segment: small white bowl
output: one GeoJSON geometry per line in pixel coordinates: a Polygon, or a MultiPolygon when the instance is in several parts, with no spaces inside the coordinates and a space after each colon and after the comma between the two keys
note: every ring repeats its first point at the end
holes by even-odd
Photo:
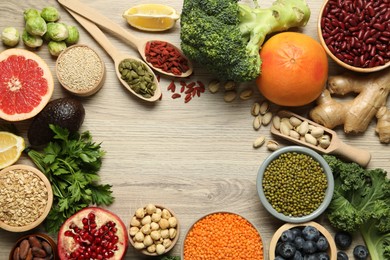
{"type": "Polygon", "coordinates": [[[305,147],[297,146],[286,146],[288,147],[281,148],[275,151],[264,160],[260,167],[258,171],[257,180],[257,189],[260,200],[262,204],[270,214],[279,219],[285,222],[294,223],[302,223],[310,221],[318,217],[323,213],[330,203],[333,195],[334,189],[334,180],[332,172],[329,166],[322,156],[316,152],[311,149],[305,147]],[[264,174],[269,164],[274,160],[278,158],[281,154],[288,153],[295,153],[293,152],[307,155],[311,157],[319,163],[323,169],[327,179],[327,188],[325,192],[325,196],[322,202],[319,207],[309,214],[300,217],[288,216],[275,210],[267,199],[264,192],[262,182],[264,174]]]}

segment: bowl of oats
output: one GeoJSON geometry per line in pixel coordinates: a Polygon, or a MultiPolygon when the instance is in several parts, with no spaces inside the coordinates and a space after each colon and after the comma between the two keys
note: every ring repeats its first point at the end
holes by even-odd
{"type": "Polygon", "coordinates": [[[41,224],[48,214],[51,208],[53,201],[53,194],[50,182],[42,172],[32,166],[19,164],[17,165],[13,165],[3,169],[0,172],[0,228],[12,232],[22,232],[30,230],[41,224]]]}

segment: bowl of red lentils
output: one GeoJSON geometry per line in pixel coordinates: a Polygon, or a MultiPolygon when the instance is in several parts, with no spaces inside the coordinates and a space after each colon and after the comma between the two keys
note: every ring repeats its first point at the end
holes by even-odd
{"type": "Polygon", "coordinates": [[[309,148],[298,146],[286,146],[275,151],[266,158],[259,168],[257,178],[257,187],[258,195],[262,204],[269,213],[275,217],[285,222],[292,223],[301,223],[310,221],[320,216],[330,204],[334,190],[334,181],[332,172],[329,166],[322,156],[313,150],[309,148]]]}
{"type": "Polygon", "coordinates": [[[181,259],[185,260],[198,259],[256,259],[260,260],[264,258],[263,243],[260,234],[254,225],[245,218],[238,214],[229,212],[215,212],[206,215],[197,220],[188,230],[183,240],[181,255],[181,259]]]}
{"type": "Polygon", "coordinates": [[[349,70],[360,72],[372,72],[381,70],[390,66],[390,50],[389,46],[390,38],[390,9],[388,1],[384,0],[346,0],[342,1],[336,0],[326,0],[320,11],[318,22],[318,34],[321,43],[328,55],[338,64],[349,70]]]}
{"type": "Polygon", "coordinates": [[[32,166],[19,164],[10,166],[0,171],[0,228],[13,232],[22,232],[30,230],[42,223],[47,216],[51,208],[53,200],[53,195],[51,185],[46,176],[40,171],[32,166]]]}

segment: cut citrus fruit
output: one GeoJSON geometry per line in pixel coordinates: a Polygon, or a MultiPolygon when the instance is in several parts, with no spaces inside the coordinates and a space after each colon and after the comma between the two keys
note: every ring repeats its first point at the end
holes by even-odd
{"type": "Polygon", "coordinates": [[[11,48],[0,53],[0,118],[9,121],[20,121],[33,117],[40,112],[49,101],[53,93],[54,87],[54,83],[52,74],[46,62],[33,52],[23,49],[11,48]]]}
{"type": "Polygon", "coordinates": [[[127,21],[130,25],[138,29],[146,31],[162,31],[167,30],[171,28],[175,25],[176,20],[180,19],[180,16],[175,9],[169,6],[164,5],[160,4],[143,4],[132,7],[123,13],[123,16],[127,21]]]}
{"type": "Polygon", "coordinates": [[[0,169],[2,169],[11,165],[17,161],[21,155],[22,152],[25,147],[25,143],[23,138],[19,136],[13,134],[9,132],[0,131],[0,169]]]}

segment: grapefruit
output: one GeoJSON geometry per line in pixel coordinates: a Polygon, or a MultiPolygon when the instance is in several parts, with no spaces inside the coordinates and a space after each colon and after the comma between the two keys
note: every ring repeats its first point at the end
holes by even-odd
{"type": "Polygon", "coordinates": [[[261,94],[270,101],[278,105],[285,106],[301,106],[309,104],[317,98],[322,92],[325,86],[328,74],[328,61],[325,51],[318,41],[304,34],[295,32],[284,32],[272,36],[262,47],[260,54],[262,60],[261,73],[256,80],[257,85],[261,94]]]}
{"type": "Polygon", "coordinates": [[[54,82],[52,74],[46,62],[36,54],[27,50],[15,48],[11,48],[0,53],[0,118],[9,121],[22,121],[33,117],[41,111],[49,101],[53,93],[54,87],[54,82]]]}

